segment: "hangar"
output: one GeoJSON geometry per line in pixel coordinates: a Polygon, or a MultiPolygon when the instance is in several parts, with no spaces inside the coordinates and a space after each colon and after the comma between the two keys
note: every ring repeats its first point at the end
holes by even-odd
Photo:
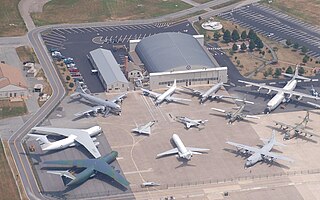
{"type": "Polygon", "coordinates": [[[88,58],[90,61],[92,65],[95,70],[91,70],[93,71],[97,70],[98,76],[102,83],[107,93],[108,92],[120,92],[127,91],[129,87],[129,83],[121,70],[120,66],[115,59],[111,51],[105,49],[99,48],[94,50],[89,53],[88,58]]]}
{"type": "Polygon", "coordinates": [[[163,88],[172,83],[174,79],[177,79],[177,84],[187,86],[191,85],[210,84],[218,81],[227,82],[227,67],[220,67],[219,65],[203,45],[203,36],[194,36],[182,33],[167,32],[169,33],[161,33],[139,40],[130,41],[130,58],[135,62],[141,62],[148,73],[150,78],[150,89],[163,88]],[[135,61],[138,57],[140,61],[135,61]],[[135,53],[132,52],[134,48],[135,53]]]}

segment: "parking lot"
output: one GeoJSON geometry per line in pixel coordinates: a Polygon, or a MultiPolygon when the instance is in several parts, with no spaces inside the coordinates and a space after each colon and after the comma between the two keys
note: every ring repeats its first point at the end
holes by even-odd
{"type": "Polygon", "coordinates": [[[129,46],[129,40],[136,39],[141,39],[162,32],[180,32],[193,35],[196,33],[190,23],[186,21],[176,23],[160,23],[152,24],[130,25],[96,27],[63,28],[53,29],[42,34],[42,37],[48,49],[54,48],[58,48],[65,57],[72,57],[83,78],[91,92],[95,93],[105,91],[97,75],[91,73],[92,66],[87,58],[89,52],[97,48],[102,48],[111,50],[118,63],[121,65],[124,63],[124,58],[127,54],[125,49],[114,50],[114,45],[125,45],[127,49],[129,46]]]}
{"type": "Polygon", "coordinates": [[[320,29],[316,27],[289,16],[281,12],[269,8],[264,5],[260,4],[256,4],[252,5],[238,8],[232,11],[228,11],[219,15],[223,18],[229,20],[249,29],[252,29],[257,32],[267,37],[269,37],[279,42],[284,42],[290,38],[293,43],[297,42],[301,46],[306,46],[309,50],[308,55],[311,56],[320,58],[320,29]]]}

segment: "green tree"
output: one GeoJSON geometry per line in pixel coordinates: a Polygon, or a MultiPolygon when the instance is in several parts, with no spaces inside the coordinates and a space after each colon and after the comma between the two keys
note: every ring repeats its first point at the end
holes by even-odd
{"type": "Polygon", "coordinates": [[[221,36],[221,34],[217,31],[215,31],[213,36],[214,38],[214,40],[218,41],[221,36]]]}
{"type": "Polygon", "coordinates": [[[299,67],[298,69],[298,73],[301,75],[303,75],[305,73],[305,69],[303,67],[299,67]]]}
{"type": "Polygon", "coordinates": [[[68,81],[72,78],[70,76],[66,76],[66,80],[68,81]]]}
{"type": "Polygon", "coordinates": [[[267,75],[269,75],[267,71],[264,71],[263,74],[265,78],[269,76],[267,75]]]}
{"type": "Polygon", "coordinates": [[[247,34],[245,29],[244,31],[242,31],[241,35],[241,39],[244,40],[247,38],[247,34]]]}
{"type": "Polygon", "coordinates": [[[74,87],[74,83],[70,82],[72,83],[69,83],[69,87],[72,88],[74,87]]]}
{"type": "Polygon", "coordinates": [[[281,69],[280,68],[276,68],[274,75],[275,78],[278,78],[281,74],[281,69]]]}
{"type": "Polygon", "coordinates": [[[303,54],[307,53],[308,49],[307,47],[303,46],[301,50],[303,54]]]}
{"type": "Polygon", "coordinates": [[[267,69],[268,75],[272,75],[273,73],[273,69],[270,67],[267,69]]]}
{"type": "Polygon", "coordinates": [[[256,46],[258,49],[262,49],[264,46],[264,45],[262,41],[258,36],[255,41],[256,46]]]}
{"type": "Polygon", "coordinates": [[[291,46],[292,44],[292,42],[289,38],[288,40],[287,38],[286,43],[287,46],[291,46]]]}
{"type": "Polygon", "coordinates": [[[249,46],[249,50],[252,51],[253,51],[256,45],[255,44],[252,39],[251,41],[250,39],[249,46]]]}
{"type": "Polygon", "coordinates": [[[309,59],[309,58],[306,54],[303,58],[302,62],[305,63],[307,63],[309,59]]]}
{"type": "Polygon", "coordinates": [[[257,36],[255,32],[251,29],[250,29],[248,34],[248,38],[251,40],[255,40],[257,36]]]}
{"type": "Polygon", "coordinates": [[[247,47],[245,43],[242,43],[241,46],[241,50],[244,51],[248,48],[247,47]]]}
{"type": "Polygon", "coordinates": [[[231,41],[231,37],[230,32],[229,30],[225,30],[224,34],[223,35],[223,40],[227,43],[229,43],[231,41]]]}
{"type": "Polygon", "coordinates": [[[238,46],[235,42],[232,47],[233,52],[234,51],[237,51],[238,50],[238,46]]]}
{"type": "Polygon", "coordinates": [[[291,66],[290,66],[286,69],[285,73],[289,74],[293,74],[293,70],[291,66]]]}
{"type": "Polygon", "coordinates": [[[232,40],[235,42],[239,40],[240,38],[238,31],[235,29],[232,31],[231,37],[232,35],[232,40]]]}
{"type": "Polygon", "coordinates": [[[299,47],[299,44],[298,43],[294,43],[293,47],[296,51],[299,47]]]}
{"type": "Polygon", "coordinates": [[[236,62],[238,66],[240,64],[240,60],[238,60],[236,62]]]}

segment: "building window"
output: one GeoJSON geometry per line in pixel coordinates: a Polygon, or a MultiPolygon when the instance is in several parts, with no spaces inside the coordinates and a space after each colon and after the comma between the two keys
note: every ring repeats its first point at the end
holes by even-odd
{"type": "Polygon", "coordinates": [[[124,88],[124,84],[122,84],[122,88],[124,88]]]}

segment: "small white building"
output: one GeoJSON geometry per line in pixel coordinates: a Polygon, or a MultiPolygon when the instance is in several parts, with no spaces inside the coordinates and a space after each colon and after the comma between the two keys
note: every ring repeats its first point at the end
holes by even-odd
{"type": "Polygon", "coordinates": [[[26,98],[28,97],[28,93],[27,84],[20,70],[17,68],[6,64],[0,63],[0,98],[11,98],[9,99],[18,98],[26,98]]]}
{"type": "Polygon", "coordinates": [[[98,75],[107,93],[108,92],[122,92],[127,91],[129,87],[129,83],[128,81],[121,70],[120,66],[115,59],[111,52],[111,51],[105,49],[99,48],[95,50],[94,50],[89,53],[88,58],[90,61],[94,69],[98,70],[98,75]]]}

